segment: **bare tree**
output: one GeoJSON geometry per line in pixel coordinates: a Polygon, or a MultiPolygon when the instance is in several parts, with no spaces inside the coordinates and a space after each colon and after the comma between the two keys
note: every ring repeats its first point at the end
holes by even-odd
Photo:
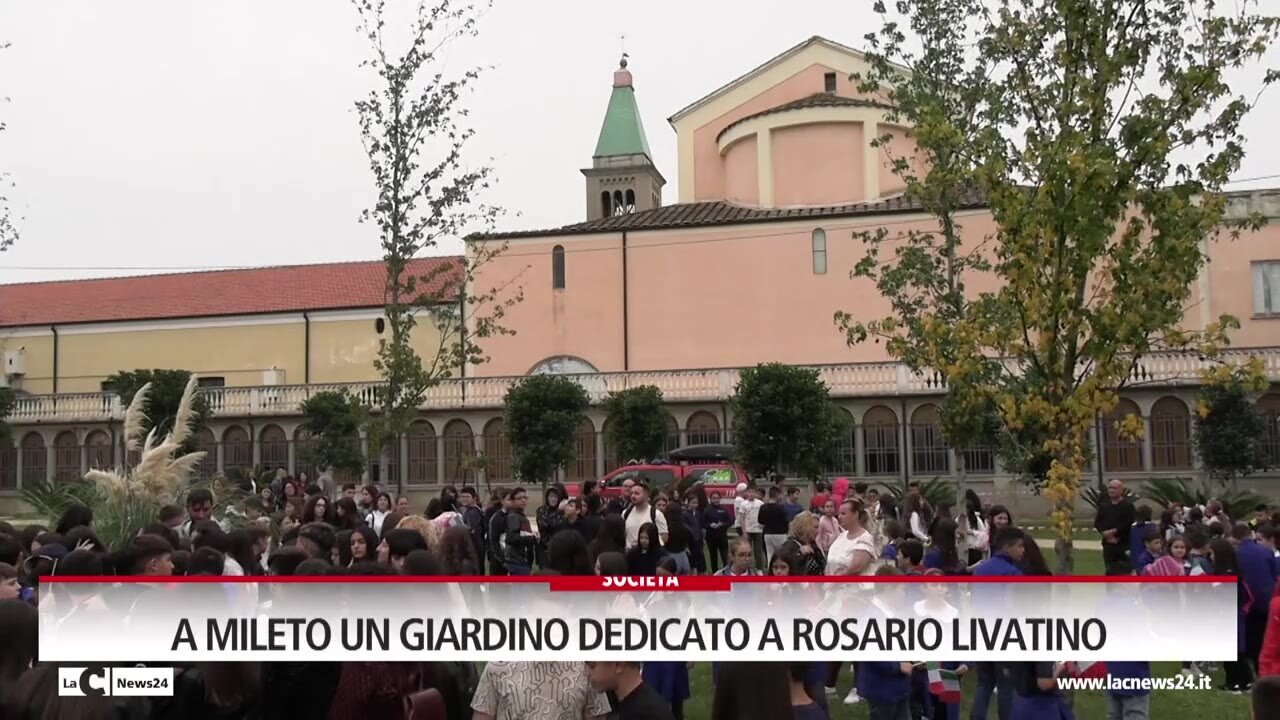
{"type": "MultiPolygon", "coordinates": [[[[8,172],[0,168],[0,251],[7,250],[18,238],[17,221],[14,216],[9,203],[9,199],[6,193],[13,185],[12,180],[8,172]]],[[[0,133],[4,132],[7,126],[5,122],[0,117],[0,133]]],[[[0,43],[0,50],[9,49],[10,43],[0,43]]],[[[0,96],[0,104],[7,103],[9,98],[0,96]]]]}
{"type": "Polygon", "coordinates": [[[352,0],[359,17],[359,31],[369,41],[371,56],[361,64],[377,77],[373,88],[355,103],[362,137],[376,188],[376,202],[362,214],[362,221],[377,226],[387,273],[385,291],[386,331],[374,363],[384,382],[368,426],[372,453],[379,456],[380,479],[386,481],[395,443],[417,417],[428,390],[469,364],[479,364],[487,359],[475,341],[496,334],[511,334],[501,323],[507,309],[523,298],[518,288],[510,292],[515,277],[495,288],[476,288],[478,270],[505,251],[505,244],[474,244],[461,259],[431,264],[426,271],[414,259],[439,247],[441,241],[491,230],[500,210],[477,199],[490,186],[493,171],[488,165],[470,166],[463,160],[463,148],[475,132],[467,126],[464,100],[481,70],[475,67],[452,76],[445,72],[442,51],[455,39],[474,36],[480,12],[473,3],[418,0],[403,51],[393,53],[385,0],[352,0]],[[413,331],[422,317],[436,328],[436,342],[421,335],[415,348],[413,331]]]}

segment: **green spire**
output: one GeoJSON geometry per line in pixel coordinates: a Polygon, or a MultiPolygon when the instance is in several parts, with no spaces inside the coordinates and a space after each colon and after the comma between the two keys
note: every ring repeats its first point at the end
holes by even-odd
{"type": "Polygon", "coordinates": [[[625,54],[619,68],[614,74],[613,89],[595,151],[593,156],[597,158],[643,154],[647,157],[651,157],[635,97],[631,74],[627,69],[627,62],[625,54]]]}

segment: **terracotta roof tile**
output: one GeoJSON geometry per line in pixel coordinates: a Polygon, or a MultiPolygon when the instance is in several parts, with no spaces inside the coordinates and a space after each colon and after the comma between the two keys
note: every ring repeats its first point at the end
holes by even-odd
{"type": "MultiPolygon", "coordinates": [[[[379,307],[384,304],[385,271],[382,261],[367,261],[110,278],[0,285],[0,328],[77,323],[207,317],[231,315],[379,307]]],[[[461,257],[418,258],[410,266],[415,275],[432,278],[432,293],[442,290],[461,268],[461,257]]]]}
{"type": "Polygon", "coordinates": [[[734,127],[748,121],[761,117],[779,113],[810,108],[827,107],[872,107],[890,109],[890,105],[878,101],[856,98],[851,98],[830,93],[818,93],[803,98],[776,106],[741,118],[727,125],[717,136],[717,140],[734,127]]]}
{"type": "MultiPolygon", "coordinates": [[[[874,202],[821,206],[764,209],[733,204],[725,201],[711,201],[677,204],[625,215],[621,215],[550,229],[508,232],[473,236],[468,239],[510,239],[639,230],[653,230],[784,221],[808,218],[832,218],[918,212],[923,208],[917,201],[900,196],[874,202]]],[[[963,199],[962,208],[979,208],[986,206],[978,192],[969,192],[963,199]]]]}

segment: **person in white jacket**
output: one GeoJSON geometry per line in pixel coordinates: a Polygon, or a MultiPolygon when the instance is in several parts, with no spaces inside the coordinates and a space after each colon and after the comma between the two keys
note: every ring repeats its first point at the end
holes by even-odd
{"type": "Polygon", "coordinates": [[[909,519],[909,530],[914,537],[927,545],[930,541],[929,528],[932,517],[926,502],[920,494],[909,494],[906,500],[906,508],[909,519]]]}
{"type": "Polygon", "coordinates": [[[366,516],[365,521],[380,538],[382,535],[382,528],[385,518],[391,513],[392,505],[392,500],[389,494],[383,493],[379,493],[374,502],[374,510],[366,516]]]}

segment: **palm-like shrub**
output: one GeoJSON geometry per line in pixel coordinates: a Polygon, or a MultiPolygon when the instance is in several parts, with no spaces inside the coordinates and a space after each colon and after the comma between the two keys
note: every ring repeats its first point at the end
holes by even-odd
{"type": "Polygon", "coordinates": [[[150,384],[144,385],[135,395],[127,410],[124,422],[125,456],[137,451],[141,455],[136,465],[119,467],[111,471],[91,469],[80,482],[59,484],[41,483],[23,487],[23,499],[52,525],[71,504],[85,504],[94,510],[94,533],[109,547],[120,548],[141,529],[157,519],[161,507],[167,504],[182,504],[192,486],[190,478],[207,453],[197,452],[179,455],[180,448],[191,438],[195,418],[196,378],[192,375],[185,389],[171,431],[158,442],[155,428],[145,434],[147,402],[150,384]]]}

